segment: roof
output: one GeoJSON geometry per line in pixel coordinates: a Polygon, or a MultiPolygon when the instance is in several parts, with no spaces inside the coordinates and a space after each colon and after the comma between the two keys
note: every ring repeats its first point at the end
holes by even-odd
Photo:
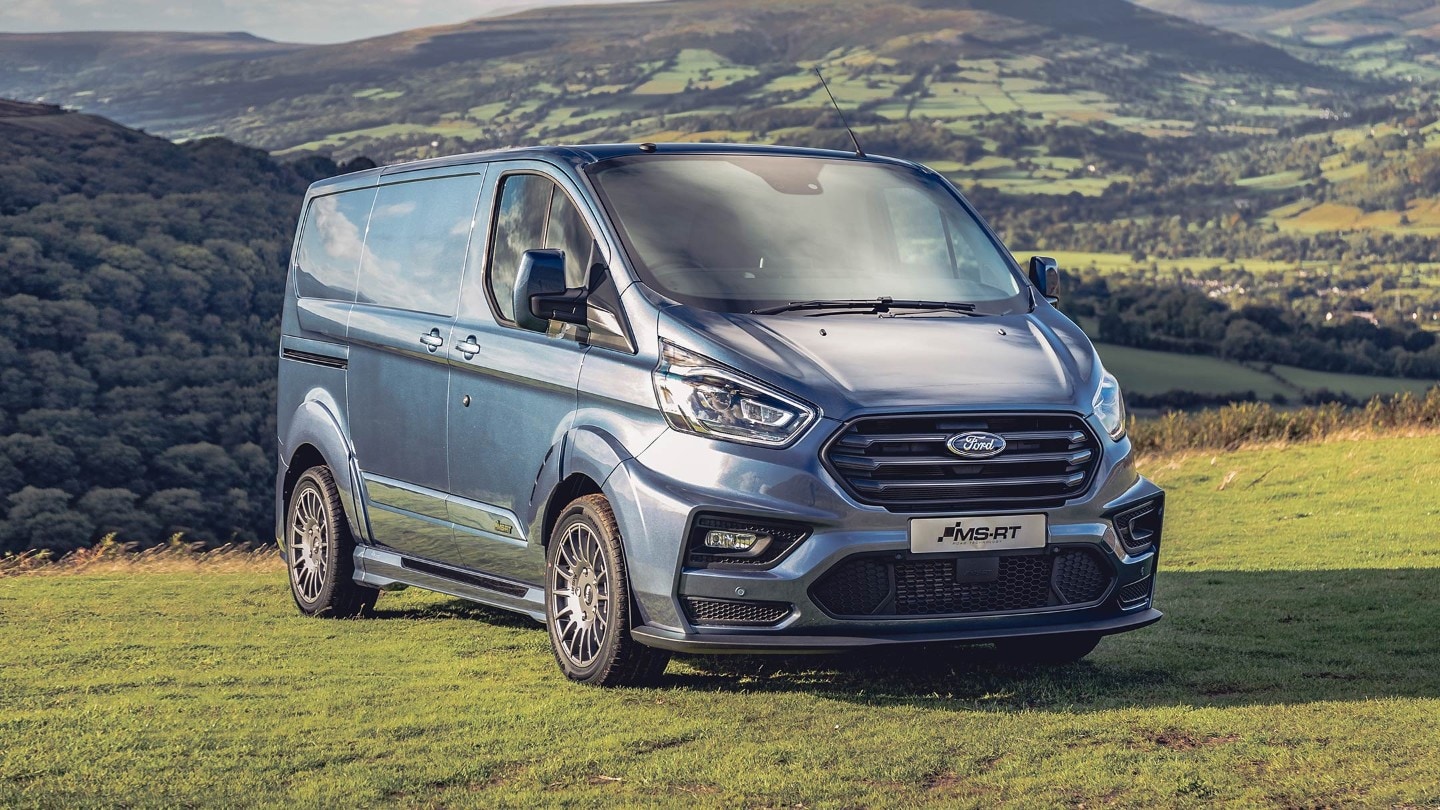
{"type": "Polygon", "coordinates": [[[786,146],[722,143],[622,143],[618,144],[597,144],[515,147],[425,159],[378,167],[325,179],[315,183],[309,188],[312,194],[318,191],[372,185],[384,176],[502,160],[512,160],[529,158],[570,165],[580,168],[605,160],[631,156],[700,154],[760,154],[875,161],[894,164],[913,165],[907,161],[870,155],[858,155],[854,152],[786,146]]]}

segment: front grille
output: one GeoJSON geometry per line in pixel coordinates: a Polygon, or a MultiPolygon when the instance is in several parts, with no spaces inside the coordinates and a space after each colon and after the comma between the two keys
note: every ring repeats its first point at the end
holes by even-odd
{"type": "Polygon", "coordinates": [[[1094,603],[1109,590],[1114,576],[1096,551],[1085,547],[1001,555],[970,555],[932,559],[905,555],[873,555],[848,558],[835,566],[812,585],[810,595],[819,607],[835,617],[902,616],[943,616],[1027,610],[1094,603]],[[992,580],[977,582],[961,575],[960,567],[974,564],[984,557],[999,557],[992,580]]]}
{"type": "Polygon", "coordinates": [[[1120,589],[1119,600],[1122,605],[1128,606],[1145,601],[1151,594],[1152,580],[1149,576],[1144,579],[1127,585],[1120,589]]]}
{"type": "Polygon", "coordinates": [[[871,417],[852,422],[824,449],[825,461],[853,497],[864,503],[886,507],[893,511],[934,511],[969,506],[999,507],[1020,505],[1036,508],[1053,507],[1082,494],[1088,486],[1100,457],[1100,445],[1079,416],[1067,414],[952,414],[919,416],[871,417]],[[1004,451],[989,459],[970,459],[953,454],[945,444],[950,437],[975,430],[997,434],[1007,442],[1004,451]]]}
{"type": "Polygon", "coordinates": [[[794,608],[789,603],[773,602],[719,600],[685,596],[684,601],[687,614],[694,625],[737,626],[772,626],[787,618],[794,608]]]}

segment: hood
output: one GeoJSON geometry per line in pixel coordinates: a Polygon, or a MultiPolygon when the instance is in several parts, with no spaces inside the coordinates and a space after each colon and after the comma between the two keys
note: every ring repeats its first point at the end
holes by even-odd
{"type": "Polygon", "coordinates": [[[683,306],[665,308],[661,320],[661,337],[709,356],[815,404],[830,418],[845,419],[862,410],[906,411],[963,407],[1072,408],[1087,414],[1100,372],[1091,344],[1079,328],[1047,304],[1030,313],[975,317],[947,314],[882,317],[864,314],[841,314],[817,317],[796,314],[756,315],[711,312],[683,306]]]}

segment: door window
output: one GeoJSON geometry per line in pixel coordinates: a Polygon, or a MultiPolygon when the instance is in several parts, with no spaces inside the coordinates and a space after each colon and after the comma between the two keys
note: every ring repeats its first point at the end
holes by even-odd
{"type": "Polygon", "coordinates": [[[471,229],[482,183],[479,174],[407,182],[381,187],[375,201],[359,275],[357,302],[448,316],[454,312],[471,229]]]}
{"type": "Polygon", "coordinates": [[[526,250],[552,248],[564,251],[567,287],[585,286],[589,268],[596,256],[596,242],[584,219],[568,196],[551,179],[535,174],[513,174],[502,179],[490,252],[489,283],[495,307],[505,321],[514,321],[513,290],[521,259],[526,250]]]}

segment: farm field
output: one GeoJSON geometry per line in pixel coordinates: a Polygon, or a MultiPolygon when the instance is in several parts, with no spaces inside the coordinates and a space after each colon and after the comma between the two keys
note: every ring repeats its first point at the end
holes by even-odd
{"type": "Polygon", "coordinates": [[[1326,390],[1360,399],[1406,391],[1420,393],[1435,385],[1435,381],[1322,372],[1281,365],[1270,366],[1267,372],[1243,363],[1205,356],[1156,351],[1109,344],[1097,343],[1096,347],[1107,369],[1116,375],[1128,391],[1143,394],[1156,394],[1178,390],[1215,394],[1232,394],[1253,391],[1258,398],[1268,399],[1278,394],[1292,400],[1315,391],[1326,390]]]}
{"type": "Polygon", "coordinates": [[[301,618],[290,603],[282,572],[92,574],[0,578],[0,692],[0,806],[17,807],[97,805],[602,806],[667,803],[701,807],[1012,806],[1245,806],[1436,805],[1440,800],[1440,551],[1434,540],[1433,464],[1440,438],[1431,436],[1328,443],[1145,460],[1142,467],[1171,493],[1157,598],[1166,620],[1144,631],[1107,640],[1086,662],[1053,670],[1003,666],[983,651],[927,650],[834,658],[686,659],[672,663],[663,688],[603,692],[569,684],[555,671],[541,627],[447,598],[410,591],[382,598],[375,620],[326,621],[301,618]]]}

